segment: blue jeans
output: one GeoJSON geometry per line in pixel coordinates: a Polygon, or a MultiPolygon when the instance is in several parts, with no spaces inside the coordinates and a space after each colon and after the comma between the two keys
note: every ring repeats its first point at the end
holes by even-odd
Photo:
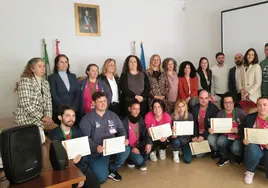
{"type": "Polygon", "coordinates": [[[252,172],[254,173],[259,162],[263,159],[264,163],[265,171],[267,179],[268,177],[268,150],[266,149],[261,149],[259,145],[255,144],[248,144],[245,148],[244,157],[245,163],[247,170],[247,171],[252,172]]]}
{"type": "Polygon", "coordinates": [[[109,166],[109,162],[110,156],[101,156],[103,155],[97,156],[93,156],[89,155],[88,158],[88,160],[89,166],[94,175],[97,177],[100,183],[104,183],[107,179],[109,174],[109,169],[112,171],[117,171],[120,167],[125,161],[128,157],[130,152],[130,147],[128,146],[126,146],[126,151],[121,153],[116,154],[116,157],[114,162],[112,162],[109,166]]]}
{"type": "Polygon", "coordinates": [[[189,144],[184,144],[183,146],[183,144],[179,138],[178,137],[176,138],[171,138],[171,140],[173,151],[178,151],[181,147],[183,151],[184,162],[187,164],[191,163],[192,159],[192,155],[189,144]]]}
{"type": "Polygon", "coordinates": [[[243,145],[241,140],[229,140],[227,136],[226,135],[222,135],[218,137],[217,142],[217,146],[220,152],[221,157],[226,158],[228,157],[228,149],[230,148],[231,153],[235,155],[236,156],[241,157],[243,154],[243,145]]]}
{"type": "MultiPolygon", "coordinates": [[[[136,166],[141,167],[146,165],[146,160],[148,159],[149,155],[150,154],[148,154],[144,151],[140,151],[139,149],[140,153],[141,154],[136,154],[130,151],[130,153],[128,159],[133,162],[136,166]]],[[[132,148],[129,149],[132,150],[132,148]]]]}
{"type": "Polygon", "coordinates": [[[218,151],[217,143],[218,135],[219,134],[209,134],[208,138],[207,139],[211,148],[212,151],[214,152],[218,151]]]}

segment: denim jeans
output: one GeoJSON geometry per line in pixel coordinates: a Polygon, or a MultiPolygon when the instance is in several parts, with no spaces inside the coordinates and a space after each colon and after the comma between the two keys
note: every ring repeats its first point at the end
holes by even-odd
{"type": "Polygon", "coordinates": [[[132,152],[131,153],[132,147],[130,147],[130,153],[128,159],[133,162],[136,166],[141,167],[146,165],[146,160],[148,159],[149,155],[150,154],[148,154],[144,151],[139,150],[140,152],[140,154],[136,154],[132,152]]]}
{"type": "Polygon", "coordinates": [[[244,156],[245,158],[245,163],[247,170],[247,171],[252,172],[254,173],[257,167],[257,166],[262,159],[263,159],[264,163],[265,171],[267,179],[268,177],[268,150],[266,149],[261,149],[259,145],[255,144],[248,144],[245,148],[244,156]]]}
{"type": "Polygon", "coordinates": [[[106,181],[109,174],[109,169],[112,171],[117,171],[120,167],[125,161],[128,157],[130,152],[130,147],[128,146],[126,146],[126,148],[125,152],[120,153],[116,154],[116,157],[114,162],[112,162],[109,166],[109,162],[110,156],[101,156],[103,155],[95,156],[89,155],[88,158],[89,167],[93,173],[98,179],[100,183],[104,183],[106,181]]]}
{"type": "Polygon", "coordinates": [[[220,135],[216,134],[209,134],[208,138],[207,139],[211,148],[212,151],[214,152],[218,151],[217,142],[218,136],[220,135]]]}
{"type": "Polygon", "coordinates": [[[176,138],[171,138],[171,140],[173,151],[178,151],[181,147],[183,151],[184,162],[187,164],[191,163],[192,159],[192,155],[189,144],[185,144],[183,145],[180,139],[178,137],[176,138]]]}
{"type": "Polygon", "coordinates": [[[241,140],[229,140],[227,136],[226,135],[222,135],[218,137],[217,142],[217,146],[220,152],[221,157],[226,158],[228,157],[228,149],[230,149],[230,152],[236,156],[241,157],[243,154],[243,145],[241,140]]]}

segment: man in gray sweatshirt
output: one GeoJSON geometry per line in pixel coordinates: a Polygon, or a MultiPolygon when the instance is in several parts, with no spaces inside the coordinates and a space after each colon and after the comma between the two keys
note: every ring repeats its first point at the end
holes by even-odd
{"type": "Polygon", "coordinates": [[[126,138],[125,142],[126,148],[125,152],[120,153],[116,154],[115,160],[110,164],[109,163],[110,156],[103,156],[103,140],[120,136],[126,136],[126,132],[124,126],[118,116],[114,112],[107,110],[107,98],[104,92],[95,92],[92,96],[93,103],[95,107],[95,109],[86,114],[82,119],[79,125],[83,135],[88,136],[91,151],[91,155],[88,156],[88,161],[90,168],[95,175],[98,179],[100,183],[104,183],[108,177],[116,181],[120,181],[123,179],[117,171],[120,167],[125,161],[128,157],[130,152],[130,148],[128,145],[128,141],[126,138]]]}

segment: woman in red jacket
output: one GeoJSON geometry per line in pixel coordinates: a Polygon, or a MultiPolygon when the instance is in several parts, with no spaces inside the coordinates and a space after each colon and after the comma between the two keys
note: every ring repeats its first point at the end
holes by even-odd
{"type": "Polygon", "coordinates": [[[190,108],[191,109],[194,105],[198,103],[198,79],[196,75],[196,70],[193,64],[189,61],[185,61],[180,65],[179,69],[178,78],[179,76],[178,93],[178,99],[185,100],[188,105],[190,108]]]}

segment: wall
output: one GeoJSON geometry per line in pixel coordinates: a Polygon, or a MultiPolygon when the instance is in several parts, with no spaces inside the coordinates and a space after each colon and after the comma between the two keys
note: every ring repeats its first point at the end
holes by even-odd
{"type": "MultiPolygon", "coordinates": [[[[215,54],[221,50],[221,11],[224,10],[242,6],[260,2],[263,2],[260,0],[185,0],[185,34],[185,43],[184,45],[186,49],[184,54],[182,58],[190,60],[197,65],[199,60],[201,56],[207,56],[211,64],[216,64],[215,54]]],[[[247,20],[245,20],[245,28],[248,25],[247,20]]],[[[226,62],[231,64],[232,62],[226,62]]]]}
{"type": "Polygon", "coordinates": [[[0,84],[1,88],[0,97],[0,117],[11,117],[17,103],[17,95],[13,92],[15,84],[28,60],[33,57],[38,56],[42,56],[42,46],[41,39],[46,38],[51,67],[53,66],[53,59],[55,56],[55,39],[60,39],[60,51],[68,55],[70,59],[71,67],[71,71],[80,76],[84,75],[84,71],[88,63],[97,63],[100,67],[105,59],[109,57],[115,58],[118,63],[118,69],[120,73],[124,59],[131,53],[131,41],[137,41],[137,53],[140,54],[139,47],[140,42],[143,41],[147,63],[149,58],[152,54],[157,53],[164,57],[173,57],[180,61],[180,57],[183,46],[183,35],[184,14],[181,10],[181,0],[86,0],[45,0],[25,0],[21,1],[15,0],[8,0],[0,8],[0,21],[1,25],[0,34],[0,61],[1,65],[0,74],[0,84]],[[90,37],[76,36],[75,28],[74,7],[74,2],[78,3],[95,4],[100,5],[101,37],[90,37]]]}

